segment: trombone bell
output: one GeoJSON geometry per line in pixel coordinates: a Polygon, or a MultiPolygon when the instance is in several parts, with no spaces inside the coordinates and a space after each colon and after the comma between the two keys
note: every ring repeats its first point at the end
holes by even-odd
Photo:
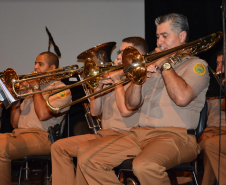
{"type": "Polygon", "coordinates": [[[103,66],[107,65],[112,64],[111,55],[112,51],[116,44],[116,42],[110,42],[102,44],[101,44],[87,50],[83,52],[77,56],[77,59],[86,60],[88,58],[90,58],[94,60],[97,66],[103,66]]]}
{"type": "Polygon", "coordinates": [[[139,52],[138,50],[133,47],[127,47],[123,52],[122,61],[124,68],[124,72],[128,78],[134,82],[136,84],[143,84],[146,80],[147,77],[146,72],[147,74],[146,64],[144,58],[139,52]]]}
{"type": "MultiPolygon", "coordinates": [[[[97,75],[98,73],[99,75],[99,68],[96,64],[94,60],[90,58],[88,58],[85,60],[83,72],[84,72],[84,79],[86,79],[97,75]]],[[[88,84],[90,88],[94,89],[98,87],[99,79],[100,77],[98,76],[94,78],[91,78],[93,79],[87,81],[87,85],[88,84]]]]}

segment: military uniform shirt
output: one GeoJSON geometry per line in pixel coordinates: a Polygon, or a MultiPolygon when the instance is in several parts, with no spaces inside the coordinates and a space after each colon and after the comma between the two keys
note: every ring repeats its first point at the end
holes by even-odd
{"type": "MultiPolygon", "coordinates": [[[[35,110],[34,106],[33,97],[29,96],[30,97],[26,97],[20,107],[21,111],[21,114],[19,119],[18,128],[39,128],[39,129],[47,131],[49,126],[53,126],[61,121],[63,117],[62,113],[61,116],[53,117],[49,119],[44,121],[40,121],[37,116],[35,110]]],[[[71,102],[71,95],[70,90],[66,90],[61,92],[50,97],[49,101],[51,106],[56,107],[58,107],[66,104],[70,102],[71,102]]],[[[41,86],[41,90],[46,89],[56,88],[59,87],[64,86],[66,85],[59,81],[54,81],[41,86]]],[[[61,113],[66,112],[71,107],[68,107],[61,110],[61,113]]],[[[45,97],[51,92],[44,92],[42,94],[45,100],[45,97]]]]}
{"type": "MultiPolygon", "coordinates": [[[[102,128],[105,129],[110,129],[124,131],[129,131],[131,127],[137,126],[138,125],[139,117],[139,112],[134,113],[132,116],[128,117],[122,117],[122,116],[117,106],[116,102],[115,91],[111,91],[111,92],[104,95],[102,100],[103,102],[102,106],[103,110],[102,117],[102,128]]],[[[125,90],[127,89],[130,83],[123,86],[125,90]]]]}
{"type": "Polygon", "coordinates": [[[142,95],[144,99],[143,105],[141,108],[141,110],[139,122],[139,126],[156,127],[179,127],[189,129],[195,129],[198,124],[200,113],[204,105],[206,92],[209,84],[209,75],[206,62],[202,60],[197,57],[186,57],[179,63],[174,66],[172,66],[177,74],[184,79],[187,84],[191,86],[196,93],[197,97],[186,106],[182,107],[177,106],[170,98],[167,92],[162,75],[158,72],[153,74],[152,77],[147,79],[142,88],[142,95]]]}

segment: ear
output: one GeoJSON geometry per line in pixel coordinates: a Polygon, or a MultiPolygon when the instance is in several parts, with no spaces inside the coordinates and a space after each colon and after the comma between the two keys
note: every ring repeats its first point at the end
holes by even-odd
{"type": "Polygon", "coordinates": [[[53,63],[50,67],[50,70],[52,70],[56,69],[56,67],[53,63]]]}
{"type": "Polygon", "coordinates": [[[187,36],[187,32],[186,31],[182,31],[179,35],[179,36],[181,43],[185,43],[186,38],[187,36]]]}

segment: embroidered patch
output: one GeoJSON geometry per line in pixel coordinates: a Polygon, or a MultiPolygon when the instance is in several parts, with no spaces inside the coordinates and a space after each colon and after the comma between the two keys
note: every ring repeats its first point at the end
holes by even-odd
{"type": "Polygon", "coordinates": [[[57,93],[58,97],[61,98],[65,98],[67,94],[66,91],[62,91],[62,92],[57,93]]]}
{"type": "Polygon", "coordinates": [[[196,74],[200,75],[204,75],[206,71],[205,67],[202,63],[198,63],[193,66],[193,70],[196,74]]]}

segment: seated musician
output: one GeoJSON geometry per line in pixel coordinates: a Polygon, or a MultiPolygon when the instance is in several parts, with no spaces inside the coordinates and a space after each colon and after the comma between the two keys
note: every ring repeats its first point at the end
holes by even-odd
{"type": "MultiPolygon", "coordinates": [[[[102,129],[96,134],[89,134],[71,137],[59,140],[54,143],[51,148],[52,164],[52,181],[54,185],[63,185],[61,184],[70,185],[74,184],[81,185],[86,183],[86,182],[78,167],[75,174],[75,167],[74,169],[73,157],[77,157],[80,144],[86,141],[90,142],[95,139],[98,139],[92,144],[97,144],[101,142],[104,142],[116,137],[121,137],[129,131],[129,129],[138,124],[139,116],[139,112],[135,111],[129,111],[125,106],[125,97],[124,99],[125,90],[129,84],[125,85],[126,86],[120,85],[116,86],[113,91],[107,92],[103,95],[98,95],[94,97],[90,98],[90,110],[92,115],[96,116],[102,113],[102,129]]],[[[141,54],[146,54],[148,51],[148,47],[146,42],[143,38],[139,37],[129,37],[122,40],[122,43],[118,52],[118,56],[115,62],[116,64],[121,63],[122,55],[123,50],[128,46],[132,46],[136,48],[141,54]]],[[[94,90],[97,91],[103,88],[104,84],[115,83],[119,82],[123,75],[123,70],[118,70],[120,71],[110,72],[107,76],[108,79],[99,81],[99,86],[94,90]]]]}
{"type": "MultiPolygon", "coordinates": [[[[222,140],[221,143],[222,149],[221,147],[220,172],[220,185],[225,183],[226,181],[226,159],[225,155],[226,149],[225,144],[224,144],[226,140],[226,134],[225,111],[225,101],[224,94],[222,94],[222,98],[216,97],[207,99],[208,107],[208,113],[207,126],[199,140],[199,144],[202,150],[203,148],[204,152],[204,162],[203,160],[204,168],[204,174],[202,182],[202,185],[215,185],[218,178],[218,166],[219,144],[219,137],[220,129],[219,131],[220,121],[221,123],[221,135],[222,140]],[[221,113],[221,118],[220,116],[221,113]]],[[[223,73],[225,72],[224,68],[223,55],[222,51],[217,54],[217,59],[216,61],[217,65],[216,69],[216,73],[223,73]]]]}
{"type": "MultiPolygon", "coordinates": [[[[69,108],[64,109],[60,114],[57,114],[47,107],[46,103],[45,98],[48,92],[32,95],[30,95],[24,99],[23,103],[18,102],[11,110],[11,123],[14,129],[12,133],[8,133],[0,134],[0,185],[7,185],[11,184],[11,160],[12,160],[32,155],[50,155],[50,150],[51,142],[48,138],[48,134],[47,130],[49,126],[53,126],[61,121],[63,117],[63,113],[69,109],[69,108]]],[[[43,72],[54,69],[58,68],[59,62],[58,57],[54,54],[50,52],[43,52],[37,56],[35,63],[34,70],[37,72],[43,72]]],[[[33,89],[30,91],[36,92],[45,89],[51,88],[55,88],[65,85],[61,82],[57,81],[52,81],[41,86],[38,79],[26,82],[26,86],[30,85],[28,86],[33,89]]],[[[54,106],[62,106],[71,101],[71,95],[69,90],[61,92],[55,95],[50,98],[50,104],[54,106]]]]}
{"type": "MultiPolygon", "coordinates": [[[[153,73],[151,77],[147,79],[143,85],[139,85],[132,82],[125,92],[125,102],[128,109],[133,110],[140,108],[140,113],[139,124],[131,129],[123,136],[118,136],[96,145],[85,151],[78,157],[78,164],[87,183],[92,185],[101,184],[122,184],[115,175],[113,168],[119,165],[126,159],[130,159],[136,156],[133,161],[133,171],[141,184],[145,184],[166,185],[171,184],[166,170],[171,168],[181,163],[189,162],[196,158],[199,151],[199,147],[196,141],[195,130],[198,124],[200,112],[204,106],[206,93],[209,81],[209,75],[206,62],[196,57],[192,57],[186,56],[181,62],[174,65],[170,64],[167,57],[156,61],[156,62],[148,67],[153,73]]],[[[156,26],[157,45],[156,52],[173,48],[181,45],[187,42],[188,38],[187,34],[189,29],[187,19],[184,15],[172,13],[157,18],[155,22],[156,26]]],[[[86,147],[85,142],[79,147],[82,151],[82,146],[86,147]]]]}

